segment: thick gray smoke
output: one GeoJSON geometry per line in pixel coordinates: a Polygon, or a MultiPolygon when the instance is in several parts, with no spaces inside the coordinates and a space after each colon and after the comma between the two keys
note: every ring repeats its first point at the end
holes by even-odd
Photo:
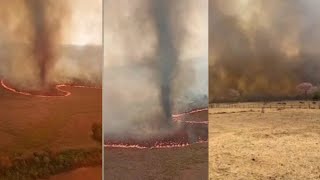
{"type": "Polygon", "coordinates": [[[320,14],[316,7],[319,7],[319,1],[313,0],[304,1],[300,0],[285,0],[281,1],[275,0],[231,0],[227,1],[221,0],[210,0],[210,60],[209,64],[210,78],[210,85],[209,89],[210,97],[210,101],[220,101],[228,98],[228,92],[232,89],[240,92],[240,97],[244,100],[248,99],[288,98],[296,95],[296,87],[299,83],[306,82],[310,82],[316,86],[320,82],[320,77],[318,72],[320,72],[320,54],[317,45],[320,41],[320,24],[318,21],[320,14]]]}

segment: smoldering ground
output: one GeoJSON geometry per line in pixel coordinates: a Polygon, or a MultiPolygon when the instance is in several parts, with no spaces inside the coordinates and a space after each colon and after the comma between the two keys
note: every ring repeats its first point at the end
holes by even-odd
{"type": "Polygon", "coordinates": [[[296,86],[300,83],[305,82],[309,82],[315,85],[319,83],[320,77],[318,73],[320,70],[319,52],[316,47],[320,39],[319,29],[320,27],[318,21],[320,14],[315,7],[319,7],[319,2],[315,0],[304,1],[298,0],[289,0],[281,1],[273,0],[269,1],[257,0],[226,1],[218,0],[210,0],[210,20],[209,24],[210,34],[210,58],[209,67],[210,80],[209,84],[210,101],[216,101],[222,98],[228,98],[228,93],[230,89],[238,91],[242,97],[248,99],[256,97],[268,98],[294,96],[296,93],[296,86]]]}
{"type": "Polygon", "coordinates": [[[122,137],[129,134],[136,138],[149,138],[162,132],[168,132],[167,128],[158,128],[170,124],[172,114],[196,108],[207,106],[207,87],[203,84],[207,84],[207,67],[208,63],[203,44],[207,41],[199,34],[205,33],[205,17],[201,10],[205,9],[205,1],[196,2],[192,0],[184,1],[157,1],[135,0],[128,3],[121,1],[116,3],[109,1],[105,1],[105,57],[104,80],[104,127],[105,136],[109,138],[113,136],[122,137]],[[195,31],[188,19],[195,19],[200,25],[195,31]],[[198,47],[198,49],[193,49],[189,47],[198,47]]]}
{"type": "Polygon", "coordinates": [[[69,32],[71,28],[70,23],[73,13],[70,1],[54,0],[49,0],[45,1],[39,0],[15,0],[11,1],[1,1],[0,12],[1,16],[0,27],[0,44],[1,48],[0,57],[0,76],[13,86],[18,89],[26,91],[33,90],[43,90],[52,85],[63,83],[70,83],[74,81],[97,85],[101,84],[102,70],[101,66],[102,50],[101,46],[90,45],[81,47],[66,41],[66,37],[73,36],[69,32]]]}

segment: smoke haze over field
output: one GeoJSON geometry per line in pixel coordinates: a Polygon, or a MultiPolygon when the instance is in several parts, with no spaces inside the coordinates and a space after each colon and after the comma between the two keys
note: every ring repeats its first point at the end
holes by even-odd
{"type": "Polygon", "coordinates": [[[209,67],[210,81],[209,85],[210,101],[214,101],[228,97],[229,90],[235,90],[239,92],[242,97],[250,98],[255,97],[269,97],[294,96],[296,92],[296,87],[299,83],[306,82],[310,82],[315,85],[320,84],[320,52],[317,47],[320,41],[320,24],[318,20],[320,16],[318,9],[320,2],[316,0],[285,0],[281,1],[275,0],[266,1],[262,0],[210,0],[210,19],[209,23],[210,35],[210,40],[209,44],[210,50],[209,67]]]}
{"type": "Polygon", "coordinates": [[[135,132],[146,137],[159,129],[158,123],[166,123],[172,119],[170,114],[207,106],[207,69],[208,65],[207,56],[207,4],[205,0],[197,1],[193,0],[181,1],[134,0],[129,3],[125,1],[114,1],[106,0],[105,4],[105,25],[104,32],[105,41],[104,94],[104,125],[106,133],[110,138],[111,134],[120,136],[130,132],[135,132]]]}
{"type": "Polygon", "coordinates": [[[0,77],[4,79],[17,88],[25,90],[35,90],[44,89],[52,84],[70,82],[75,80],[92,84],[101,84],[101,68],[102,48],[101,43],[102,33],[97,30],[102,27],[102,22],[94,21],[97,24],[91,24],[91,35],[82,32],[86,27],[81,26],[81,23],[76,23],[80,19],[84,22],[92,23],[88,17],[93,16],[101,21],[102,17],[102,2],[98,1],[90,4],[81,0],[74,1],[52,0],[43,1],[43,0],[5,0],[0,2],[0,13],[1,17],[0,24],[0,77]],[[82,7],[84,3],[87,4],[85,13],[82,7]],[[96,13],[97,7],[100,7],[101,11],[96,13]],[[79,10],[84,13],[79,15],[79,10]],[[101,38],[97,42],[97,37],[101,38]]]}

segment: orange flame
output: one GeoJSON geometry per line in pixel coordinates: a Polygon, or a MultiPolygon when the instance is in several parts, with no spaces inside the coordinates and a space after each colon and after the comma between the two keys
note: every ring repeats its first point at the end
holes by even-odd
{"type": "Polygon", "coordinates": [[[70,86],[71,87],[81,88],[85,88],[102,89],[98,87],[82,86],[78,85],[74,86],[75,85],[60,84],[56,85],[55,88],[58,91],[63,93],[63,95],[38,95],[27,92],[23,92],[15,89],[5,84],[4,80],[2,78],[1,82],[1,86],[7,90],[14,93],[27,96],[42,97],[66,97],[72,94],[71,93],[71,92],[61,89],[61,87],[66,87],[70,86]]]}

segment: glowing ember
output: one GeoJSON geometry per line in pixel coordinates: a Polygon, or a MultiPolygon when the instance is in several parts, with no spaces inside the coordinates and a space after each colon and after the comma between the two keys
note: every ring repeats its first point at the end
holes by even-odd
{"type": "Polygon", "coordinates": [[[71,86],[69,87],[84,88],[89,88],[100,89],[102,88],[96,87],[92,87],[75,85],[71,85],[63,84],[55,85],[54,88],[52,88],[42,92],[43,91],[23,92],[11,87],[2,80],[1,81],[1,86],[5,88],[5,89],[14,93],[27,96],[42,97],[65,97],[71,95],[71,92],[61,89],[62,87],[66,87],[71,86]]]}
{"type": "Polygon", "coordinates": [[[197,143],[203,143],[207,142],[208,138],[208,132],[207,109],[202,109],[200,110],[195,110],[185,113],[180,114],[172,115],[174,124],[179,128],[171,133],[164,135],[166,136],[155,137],[145,140],[141,140],[130,138],[115,140],[106,138],[104,147],[111,148],[129,148],[144,149],[167,148],[176,148],[185,147],[197,143]],[[188,120],[192,118],[194,120],[188,120]]]}

